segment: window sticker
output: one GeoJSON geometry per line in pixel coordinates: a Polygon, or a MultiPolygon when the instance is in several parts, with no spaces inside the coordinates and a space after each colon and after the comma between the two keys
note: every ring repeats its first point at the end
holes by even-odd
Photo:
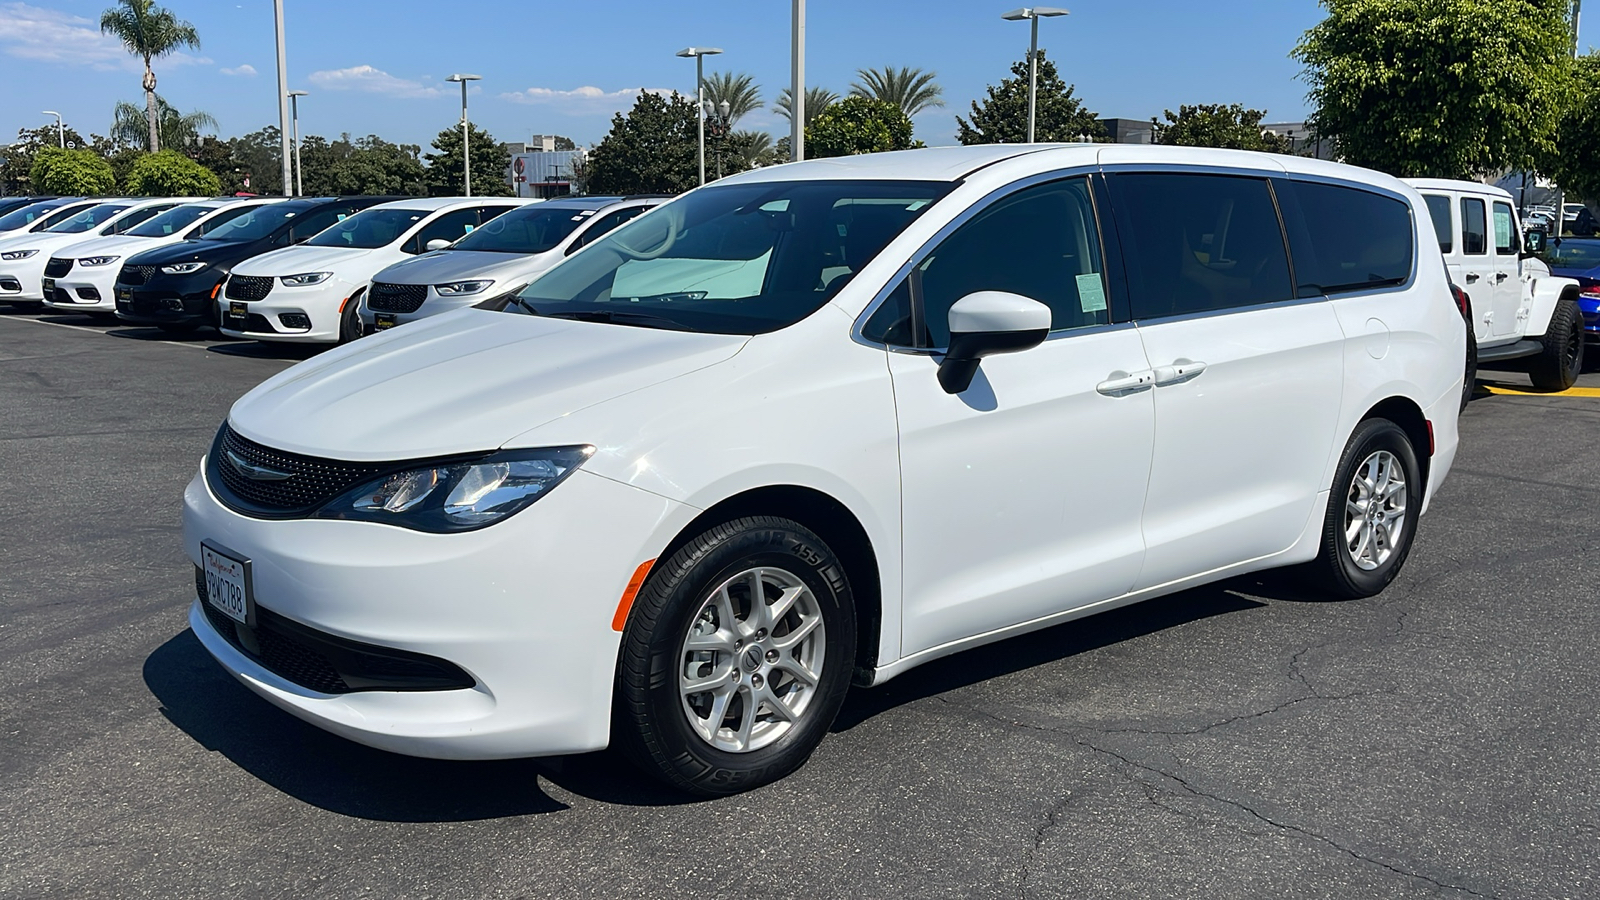
{"type": "Polygon", "coordinates": [[[1076,276],[1076,281],[1082,312],[1087,313],[1102,311],[1107,308],[1106,299],[1100,273],[1090,273],[1076,276]]]}
{"type": "Polygon", "coordinates": [[[1507,248],[1512,246],[1512,217],[1509,209],[1496,204],[1493,214],[1493,219],[1495,235],[1495,244],[1497,248],[1507,248]]]}

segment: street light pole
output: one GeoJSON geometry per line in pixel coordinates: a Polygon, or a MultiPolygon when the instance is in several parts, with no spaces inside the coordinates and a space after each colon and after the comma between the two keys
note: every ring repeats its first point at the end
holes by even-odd
{"type": "Polygon", "coordinates": [[[793,0],[792,12],[791,85],[791,161],[801,161],[805,159],[805,77],[804,64],[806,19],[805,0],[793,0]]]}
{"type": "Polygon", "coordinates": [[[289,105],[286,64],[286,50],[283,5],[283,0],[274,0],[278,86],[278,100],[280,123],[281,173],[284,196],[292,196],[291,149],[289,127],[289,105]]]}
{"type": "Polygon", "coordinates": [[[295,196],[304,196],[303,185],[303,167],[301,161],[301,143],[298,128],[298,98],[309,94],[301,89],[288,92],[291,103],[291,115],[293,126],[293,153],[295,196]]]}
{"type": "Polygon", "coordinates": [[[1003,19],[1012,21],[1029,20],[1031,25],[1031,35],[1029,57],[1029,77],[1027,143],[1035,143],[1036,125],[1038,39],[1038,20],[1043,17],[1065,16],[1069,14],[1068,10],[1048,7],[1024,7],[1001,15],[1003,19]]]}
{"type": "Polygon", "coordinates": [[[56,117],[58,128],[58,142],[61,149],[65,149],[64,130],[64,126],[61,114],[59,112],[46,110],[41,113],[56,117]]]}
{"type": "Polygon", "coordinates": [[[705,128],[706,112],[704,108],[703,87],[703,56],[721,54],[723,50],[716,48],[704,48],[690,47],[676,53],[678,57],[695,58],[696,68],[696,101],[698,132],[698,156],[699,184],[703,186],[706,182],[705,171],[705,128]]]}
{"type": "MultiPolygon", "coordinates": [[[[1555,238],[1559,241],[1564,231],[1565,225],[1565,191],[1563,187],[1558,186],[1555,205],[1555,238]]],[[[1573,6],[1571,21],[1572,41],[1572,52],[1575,60],[1578,56],[1579,27],[1581,16],[1581,0],[1572,0],[1573,6]]]]}
{"type": "Polygon", "coordinates": [[[461,83],[462,92],[462,102],[461,121],[463,144],[464,176],[464,196],[471,197],[470,146],[470,126],[468,112],[468,82],[477,80],[481,80],[481,76],[469,74],[452,74],[446,81],[461,83]]]}

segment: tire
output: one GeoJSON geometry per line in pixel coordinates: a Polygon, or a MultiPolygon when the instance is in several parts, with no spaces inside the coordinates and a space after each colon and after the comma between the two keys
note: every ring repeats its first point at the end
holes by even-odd
{"type": "Polygon", "coordinates": [[[363,337],[362,323],[359,314],[360,291],[348,300],[341,315],[338,344],[342,345],[363,337]]]}
{"type": "Polygon", "coordinates": [[[748,517],[721,524],[695,537],[652,571],[628,616],[619,659],[612,730],[614,743],[642,770],[681,790],[703,796],[728,796],[780,779],[802,766],[829,730],[849,687],[855,659],[856,622],[851,589],[843,565],[820,538],[796,522],[774,517],[748,517]],[[749,601],[757,578],[769,603],[792,596],[789,606],[776,622],[762,616],[749,601]],[[806,628],[794,645],[784,639],[806,628]],[[690,649],[691,636],[707,649],[690,649]],[[779,705],[790,713],[787,722],[779,712],[779,705]]]}
{"type": "Polygon", "coordinates": [[[1535,388],[1548,391],[1563,391],[1573,386],[1582,370],[1584,351],[1584,337],[1581,314],[1575,302],[1564,298],[1556,306],[1545,335],[1540,339],[1543,351],[1529,360],[1528,372],[1535,388]]]}
{"type": "Polygon", "coordinates": [[[184,323],[158,323],[157,326],[162,332],[172,335],[184,335],[192,333],[200,327],[200,323],[186,322],[184,323]]]}
{"type": "Polygon", "coordinates": [[[1479,358],[1479,351],[1469,316],[1466,325],[1466,357],[1463,390],[1460,407],[1461,412],[1466,409],[1475,392],[1479,358]]]}
{"type": "Polygon", "coordinates": [[[1319,556],[1303,572],[1308,586],[1334,599],[1357,599],[1373,596],[1383,591],[1401,571],[1413,544],[1422,497],[1423,484],[1414,448],[1406,432],[1391,420],[1367,419],[1357,427],[1341,457],[1328,502],[1319,556]],[[1371,510],[1370,482],[1392,485],[1395,472],[1404,480],[1398,493],[1389,493],[1377,510],[1371,510]],[[1367,518],[1369,514],[1383,513],[1383,519],[1367,518]],[[1397,530],[1392,526],[1395,518],[1401,519],[1397,530]]]}

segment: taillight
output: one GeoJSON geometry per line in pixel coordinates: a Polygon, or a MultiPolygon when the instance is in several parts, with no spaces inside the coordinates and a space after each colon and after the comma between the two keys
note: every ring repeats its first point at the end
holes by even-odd
{"type": "Polygon", "coordinates": [[[1463,317],[1470,318],[1470,299],[1468,294],[1460,287],[1453,284],[1450,287],[1459,310],[1463,317]]]}
{"type": "Polygon", "coordinates": [[[1600,281],[1595,281],[1586,279],[1587,283],[1580,282],[1579,292],[1581,296],[1596,299],[1600,299],[1600,281]]]}

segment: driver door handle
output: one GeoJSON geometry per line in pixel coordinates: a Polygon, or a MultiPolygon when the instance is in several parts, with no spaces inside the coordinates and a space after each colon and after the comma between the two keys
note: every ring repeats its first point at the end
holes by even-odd
{"type": "Polygon", "coordinates": [[[1466,274],[1465,279],[1468,284],[1474,284],[1479,280],[1480,276],[1477,274],[1472,274],[1468,273],[1470,274],[1466,274]]]}
{"type": "Polygon", "coordinates": [[[1110,373],[1108,379],[1098,384],[1095,389],[1105,396],[1120,397],[1152,388],[1155,382],[1153,373],[1149,370],[1133,373],[1129,373],[1120,370],[1110,373]]]}
{"type": "Polygon", "coordinates": [[[1185,359],[1179,359],[1169,366],[1156,367],[1153,371],[1156,386],[1164,386],[1182,383],[1197,377],[1207,369],[1207,363],[1185,359]]]}

